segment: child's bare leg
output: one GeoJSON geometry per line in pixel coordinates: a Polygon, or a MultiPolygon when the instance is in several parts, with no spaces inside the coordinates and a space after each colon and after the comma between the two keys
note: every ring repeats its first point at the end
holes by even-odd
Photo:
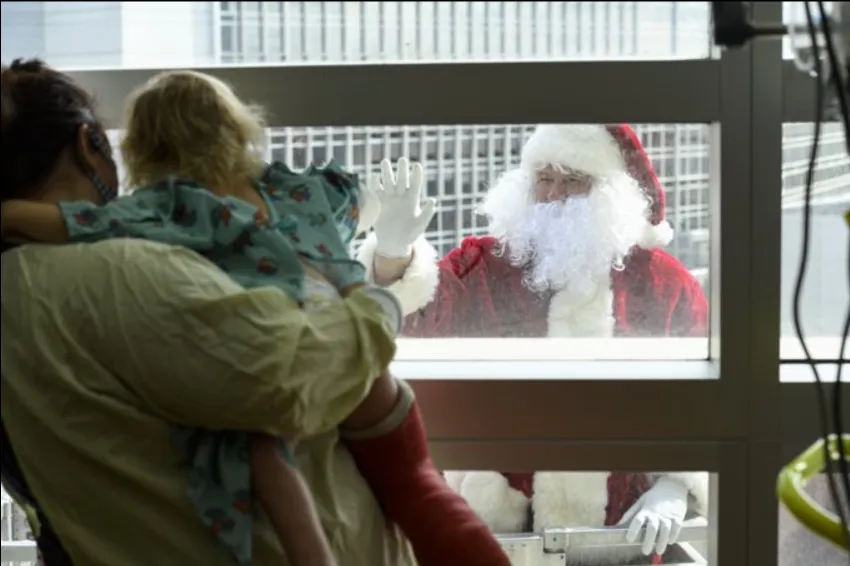
{"type": "Polygon", "coordinates": [[[251,436],[251,464],[252,482],[261,505],[269,519],[292,566],[336,566],[336,562],[319,520],[313,499],[305,482],[295,467],[284,460],[278,452],[277,439],[266,435],[256,434],[251,436]]]}
{"type": "Polygon", "coordinates": [[[509,566],[510,562],[493,535],[462,498],[448,486],[430,459],[424,425],[411,388],[404,382],[395,380],[386,372],[377,379],[369,396],[342,425],[341,433],[360,470],[388,517],[400,527],[412,544],[419,566],[509,566]]]}

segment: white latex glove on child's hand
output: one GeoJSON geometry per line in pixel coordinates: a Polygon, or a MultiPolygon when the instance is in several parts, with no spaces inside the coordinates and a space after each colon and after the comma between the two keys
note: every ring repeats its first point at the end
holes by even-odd
{"type": "Polygon", "coordinates": [[[643,554],[648,555],[652,553],[663,554],[667,547],[677,541],[687,513],[688,503],[688,488],[678,480],[662,477],[657,480],[654,486],[642,495],[638,500],[625,514],[619,525],[630,524],[626,539],[631,543],[637,540],[642,528],[646,526],[642,547],[643,554]]]}
{"type": "Polygon", "coordinates": [[[387,258],[400,259],[409,257],[412,252],[412,245],[425,231],[435,212],[435,199],[422,199],[423,170],[420,163],[414,163],[410,166],[407,159],[402,158],[397,161],[397,173],[394,173],[390,161],[385,158],[381,163],[381,176],[373,175],[370,179],[369,188],[377,194],[380,205],[380,215],[374,225],[376,241],[376,254],[387,258]]]}

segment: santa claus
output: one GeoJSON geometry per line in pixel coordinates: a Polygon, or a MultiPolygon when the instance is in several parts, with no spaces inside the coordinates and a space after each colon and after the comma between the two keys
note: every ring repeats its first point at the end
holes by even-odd
{"type": "MultiPolygon", "coordinates": [[[[360,249],[359,256],[375,280],[395,292],[407,314],[403,335],[411,337],[526,337],[705,336],[708,307],[700,285],[681,263],[662,250],[674,234],[665,217],[664,195],[647,154],[632,129],[625,125],[540,125],[523,148],[520,167],[503,175],[489,190],[479,210],[488,218],[490,237],[468,237],[442,260],[422,236],[433,214],[434,201],[421,201],[422,167],[400,162],[397,177],[385,161],[379,191],[382,210],[373,232],[360,249]]],[[[514,532],[551,527],[629,525],[629,539],[634,541],[642,534],[642,553],[660,556],[675,539],[689,510],[704,513],[707,503],[708,473],[615,473],[539,472],[532,474],[485,472],[446,472],[446,478],[495,532],[514,532]]],[[[611,560],[631,560],[622,547],[611,549],[611,560]]]]}

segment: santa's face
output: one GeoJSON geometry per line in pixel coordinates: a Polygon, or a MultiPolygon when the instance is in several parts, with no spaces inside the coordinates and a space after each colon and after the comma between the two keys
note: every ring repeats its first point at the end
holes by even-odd
{"type": "Polygon", "coordinates": [[[569,197],[584,196],[588,194],[593,186],[593,178],[581,172],[565,169],[557,169],[549,165],[535,172],[534,183],[534,197],[536,202],[540,203],[561,201],[569,197]]]}
{"type": "Polygon", "coordinates": [[[567,290],[580,296],[592,294],[602,285],[610,285],[610,269],[621,268],[625,257],[636,243],[647,222],[649,202],[636,182],[623,173],[608,179],[598,179],[556,167],[545,167],[533,172],[515,170],[505,175],[489,190],[480,211],[488,217],[490,231],[504,246],[504,252],[510,263],[525,267],[525,284],[534,291],[567,290]]]}

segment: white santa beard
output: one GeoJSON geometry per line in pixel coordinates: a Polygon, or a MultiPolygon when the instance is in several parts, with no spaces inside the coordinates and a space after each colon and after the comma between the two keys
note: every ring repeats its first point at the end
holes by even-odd
{"type": "Polygon", "coordinates": [[[521,171],[507,173],[489,192],[480,210],[489,217],[491,233],[504,245],[504,252],[511,263],[526,268],[524,283],[533,291],[565,291],[578,297],[587,297],[609,280],[610,269],[622,267],[622,261],[638,240],[646,226],[649,202],[635,182],[627,176],[601,181],[585,196],[572,196],[560,202],[534,204],[530,202],[530,176],[521,171]]]}

